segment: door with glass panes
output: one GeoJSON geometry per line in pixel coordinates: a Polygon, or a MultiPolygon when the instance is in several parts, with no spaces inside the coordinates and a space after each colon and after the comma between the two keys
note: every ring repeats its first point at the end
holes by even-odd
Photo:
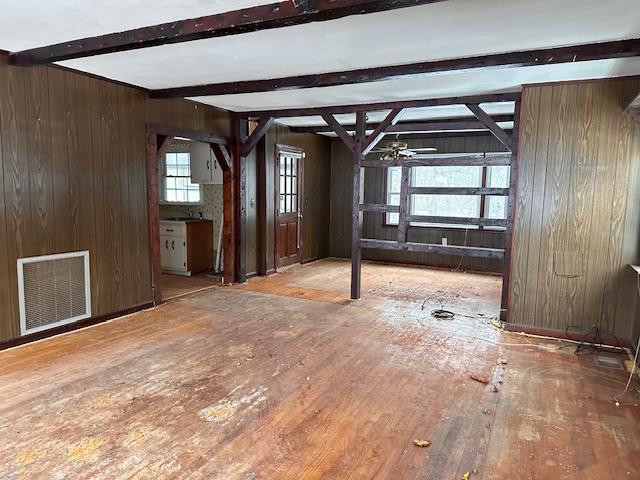
{"type": "Polygon", "coordinates": [[[293,148],[279,148],[276,157],[276,183],[275,254],[275,265],[278,267],[300,262],[302,241],[301,236],[302,209],[303,203],[302,188],[303,152],[293,148]]]}

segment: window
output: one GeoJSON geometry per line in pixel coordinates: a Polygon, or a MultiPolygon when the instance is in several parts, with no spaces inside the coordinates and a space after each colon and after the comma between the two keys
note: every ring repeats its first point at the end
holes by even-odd
{"type": "Polygon", "coordinates": [[[279,161],[279,213],[294,213],[298,211],[298,195],[297,191],[298,163],[300,157],[287,154],[281,154],[279,161]]]}
{"type": "MultiPolygon", "coordinates": [[[[415,215],[457,217],[469,217],[506,218],[506,197],[500,196],[485,196],[484,211],[481,215],[482,201],[482,196],[466,195],[438,195],[416,194],[410,196],[410,214],[415,215]]],[[[411,168],[411,185],[419,187],[481,187],[483,183],[483,169],[487,169],[486,180],[486,187],[508,188],[510,166],[493,166],[489,167],[471,166],[423,166],[411,168]]],[[[387,172],[387,205],[400,205],[400,191],[401,167],[390,167],[387,172]]],[[[463,227],[464,225],[454,223],[450,224],[416,223],[412,221],[411,226],[463,227]]],[[[386,220],[388,224],[397,224],[399,219],[399,213],[386,213],[386,220]]],[[[469,228],[479,228],[475,226],[469,228]]]]}
{"type": "Polygon", "coordinates": [[[187,152],[173,152],[166,153],[163,168],[163,201],[169,203],[201,203],[201,192],[200,185],[191,182],[190,159],[190,154],[187,152]]]}

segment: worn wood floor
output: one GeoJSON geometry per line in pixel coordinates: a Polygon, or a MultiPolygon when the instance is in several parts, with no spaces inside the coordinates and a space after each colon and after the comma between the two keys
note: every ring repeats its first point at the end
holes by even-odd
{"type": "MultiPolygon", "coordinates": [[[[640,409],[633,405],[614,407],[611,397],[624,386],[625,372],[598,368],[590,357],[577,357],[559,342],[534,340],[498,331],[486,321],[499,305],[500,281],[499,277],[413,268],[365,264],[362,301],[348,301],[349,262],[329,260],[290,269],[284,273],[232,287],[221,287],[173,301],[160,307],[77,332],[0,353],[0,479],[162,479],[461,479],[467,471],[472,479],[640,479],[640,409]],[[428,311],[441,305],[469,315],[483,313],[481,318],[431,319],[428,311]],[[429,448],[413,446],[413,439],[430,440],[429,448]],[[486,385],[471,377],[489,380],[486,385]]],[[[637,402],[637,379],[630,400],[637,402]]]]}
{"type": "Polygon", "coordinates": [[[202,274],[190,276],[184,276],[168,274],[161,274],[161,287],[163,300],[166,300],[178,297],[195,292],[218,285],[220,285],[220,281],[205,274],[202,274]]]}

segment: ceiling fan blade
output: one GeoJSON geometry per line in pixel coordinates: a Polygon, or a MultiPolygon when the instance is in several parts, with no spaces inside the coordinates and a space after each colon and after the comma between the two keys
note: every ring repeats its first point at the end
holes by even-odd
{"type": "Polygon", "coordinates": [[[410,150],[402,150],[397,153],[402,156],[409,157],[414,156],[416,153],[410,150]]]}
{"type": "Polygon", "coordinates": [[[432,151],[437,151],[437,148],[427,147],[423,148],[411,148],[411,150],[417,152],[421,151],[425,151],[430,152],[428,151],[434,152],[432,151]]]}

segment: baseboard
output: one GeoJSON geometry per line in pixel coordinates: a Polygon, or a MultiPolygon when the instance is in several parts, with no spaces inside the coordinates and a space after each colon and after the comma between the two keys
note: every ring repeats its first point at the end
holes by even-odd
{"type": "Polygon", "coordinates": [[[306,259],[301,260],[300,264],[305,264],[317,261],[328,257],[324,257],[318,256],[317,257],[313,257],[306,259]]]}
{"type": "MultiPolygon", "coordinates": [[[[543,336],[561,339],[566,339],[575,341],[580,339],[578,337],[579,334],[575,332],[571,335],[567,335],[565,330],[532,326],[512,323],[504,323],[504,330],[506,331],[518,333],[524,333],[534,335],[543,336]]],[[[619,346],[631,349],[634,348],[633,344],[629,339],[619,338],[620,344],[619,346]]]]}
{"type": "Polygon", "coordinates": [[[0,351],[36,341],[44,339],[72,331],[84,328],[102,323],[112,319],[135,313],[139,311],[151,308],[154,306],[152,302],[142,304],[108,314],[88,318],[40,332],[33,333],[0,342],[0,351]]]}

